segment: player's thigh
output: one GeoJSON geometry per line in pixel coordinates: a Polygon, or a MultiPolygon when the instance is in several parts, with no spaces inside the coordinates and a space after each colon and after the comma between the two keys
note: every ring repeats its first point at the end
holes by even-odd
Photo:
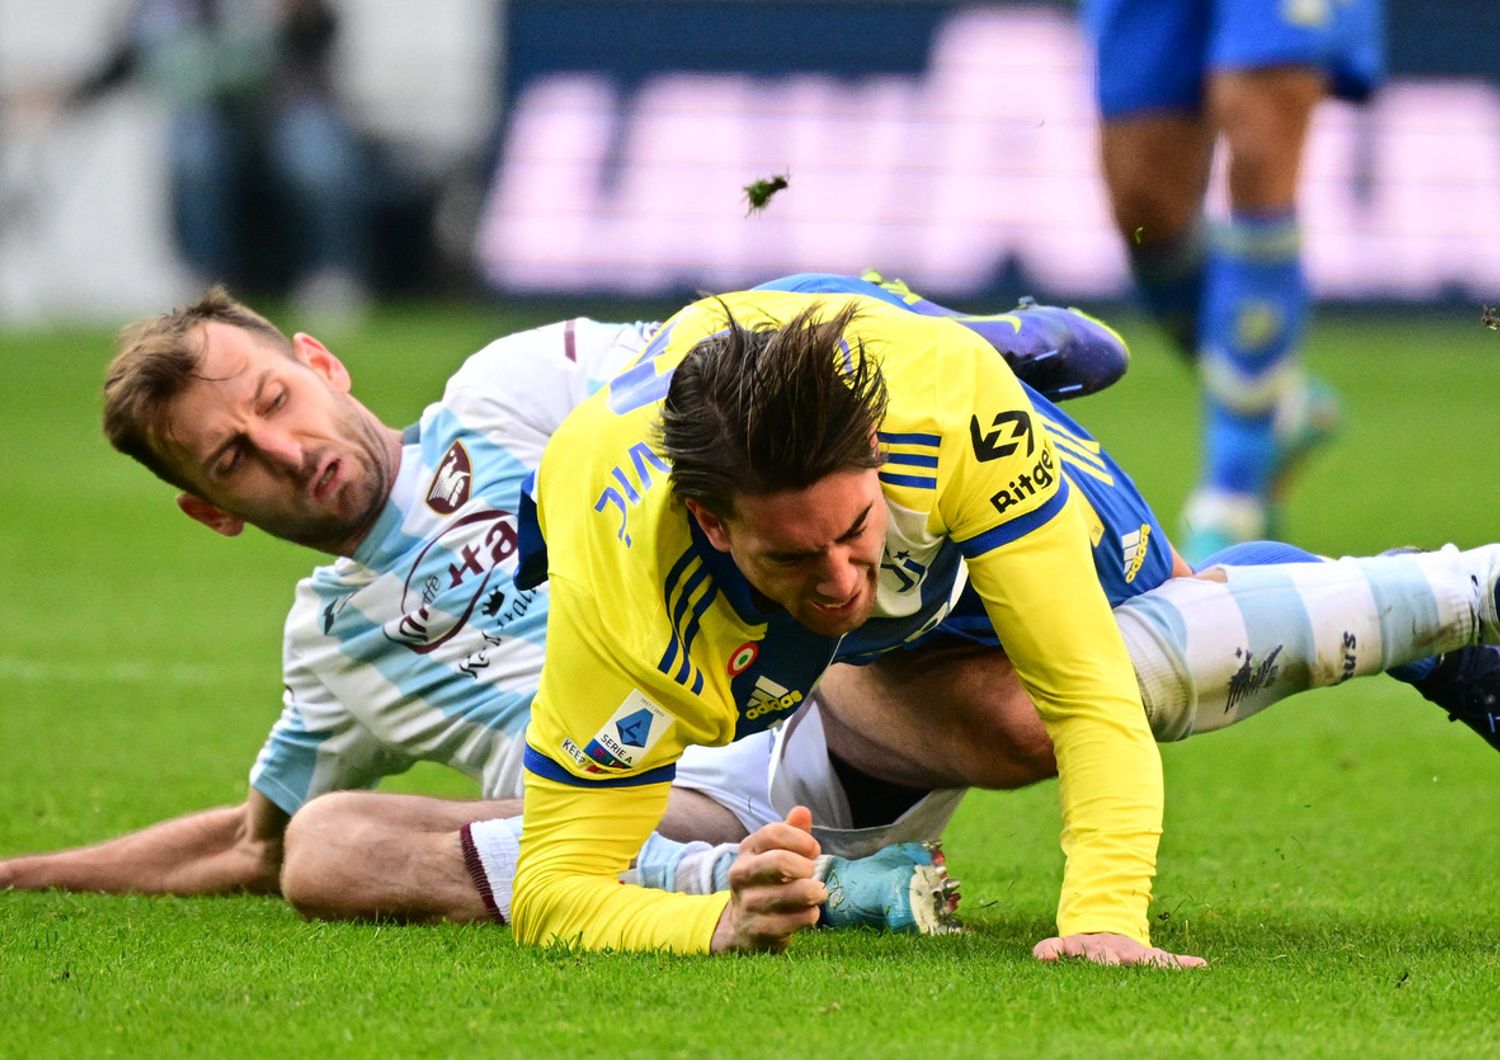
{"type": "Polygon", "coordinates": [[[1208,79],[1226,73],[1294,67],[1316,72],[1337,97],[1357,101],[1365,99],[1384,76],[1383,0],[1199,0],[1211,11],[1205,53],[1205,74],[1208,79]]]}
{"type": "MultiPolygon", "coordinates": [[[[680,842],[703,841],[715,844],[739,842],[753,831],[744,821],[751,815],[752,798],[748,795],[733,805],[745,807],[744,817],[729,809],[724,796],[674,784],[669,793],[668,807],[656,829],[661,835],[680,842]]],[[[757,793],[752,802],[757,809],[768,806],[770,795],[757,793]]],[[[757,827],[776,818],[763,815],[756,823],[757,827]]],[[[763,779],[758,785],[763,793],[768,785],[763,779]]],[[[766,774],[768,763],[762,766],[761,773],[766,774]]]]}
{"type": "Polygon", "coordinates": [[[829,751],[862,771],[884,780],[914,788],[948,788],[959,787],[1016,788],[1056,773],[1050,741],[1008,658],[996,647],[948,642],[889,654],[867,667],[838,666],[828,671],[818,688],[829,751]]]}
{"type": "Polygon", "coordinates": [[[1117,224],[1122,234],[1142,245],[1176,239],[1196,220],[1208,179],[1213,145],[1212,131],[1202,110],[1209,14],[1204,0],[1086,0],[1083,13],[1096,50],[1096,94],[1102,123],[1100,145],[1102,166],[1117,224]]]}

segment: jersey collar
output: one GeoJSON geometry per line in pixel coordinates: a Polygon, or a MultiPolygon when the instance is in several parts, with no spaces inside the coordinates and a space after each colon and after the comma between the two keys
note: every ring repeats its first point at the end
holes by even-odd
{"type": "Polygon", "coordinates": [[[410,537],[403,529],[412,501],[416,494],[416,484],[423,471],[423,465],[420,441],[409,428],[403,435],[403,449],[399,468],[389,496],[373,525],[352,556],[355,561],[366,566],[378,568],[399,556],[409,547],[410,537]]]}

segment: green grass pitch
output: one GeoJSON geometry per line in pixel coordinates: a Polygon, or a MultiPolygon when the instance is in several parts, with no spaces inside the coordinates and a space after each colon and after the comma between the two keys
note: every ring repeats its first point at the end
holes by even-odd
{"type": "MultiPolygon", "coordinates": [[[[796,1055],[1495,1055],[1500,1049],[1500,760],[1473,735],[1396,683],[1377,678],[1290,702],[1235,730],[1164,749],[1169,801],[1153,914],[1157,941],[1212,960],[1203,973],[1039,966],[1027,952],[1050,928],[1061,864],[1055,787],[971,796],[949,834],[950,866],[963,880],[967,935],[937,940],[826,933],[800,938],[786,956],[719,960],[520,951],[502,929],[310,924],[275,900],[117,898],[0,893],[0,1055],[796,1055]]],[[[247,770],[279,706],[279,632],[292,585],[316,557],[252,533],[228,542],[177,514],[170,490],[108,450],[97,429],[97,388],[110,337],[95,331],[2,334],[0,552],[6,595],[0,606],[0,855],[93,841],[164,817],[242,799],[247,770]]],[[[1371,552],[1396,544],[1481,543],[1500,535],[1496,425],[1500,336],[1480,327],[1475,312],[1320,317],[1308,359],[1342,391],[1349,418],[1339,445],[1311,462],[1286,513],[1286,534],[1317,551],[1371,552]]],[[[1123,384],[1072,409],[1129,467],[1170,522],[1195,473],[1197,409],[1191,378],[1142,323],[1125,320],[1135,364],[1123,384]]],[[[357,393],[393,424],[411,420],[463,356],[493,336],[544,318],[468,307],[386,310],[362,332],[332,343],[353,370],[357,393]]],[[[396,789],[465,795],[468,783],[432,767],[401,777],[396,789]]]]}

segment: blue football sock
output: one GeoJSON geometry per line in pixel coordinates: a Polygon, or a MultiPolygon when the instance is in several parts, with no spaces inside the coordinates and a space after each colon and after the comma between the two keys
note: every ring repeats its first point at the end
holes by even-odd
{"type": "Polygon", "coordinates": [[[1130,268],[1142,302],[1153,319],[1169,336],[1180,353],[1191,362],[1198,356],[1198,318],[1203,297],[1208,248],[1205,223],[1200,218],[1182,235],[1168,240],[1135,242],[1134,238],[1126,242],[1130,268]]]}
{"type": "Polygon", "coordinates": [[[737,855],[738,844],[723,844],[716,846],[700,841],[681,843],[653,833],[641,848],[633,868],[627,875],[629,882],[648,888],[683,893],[705,894],[728,889],[728,873],[737,855]]]}
{"type": "Polygon", "coordinates": [[[1216,491],[1266,497],[1275,461],[1273,418],[1284,375],[1301,343],[1310,302],[1300,263],[1300,232],[1293,213],[1258,216],[1238,216],[1214,232],[1207,270],[1200,326],[1202,349],[1200,364],[1207,402],[1205,486],[1216,491]]]}

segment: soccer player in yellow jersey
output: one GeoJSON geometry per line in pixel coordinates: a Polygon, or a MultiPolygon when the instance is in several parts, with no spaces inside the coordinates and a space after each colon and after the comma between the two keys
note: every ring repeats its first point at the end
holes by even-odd
{"type": "MultiPolygon", "coordinates": [[[[1111,604],[1187,571],[1129,480],[1083,430],[1016,379],[990,346],[959,325],[862,297],[759,290],[699,301],[666,323],[635,366],[575,412],[551,441],[535,480],[536,520],[523,534],[522,580],[550,578],[549,652],[528,736],[525,830],[512,910],[521,940],[684,952],[775,947],[815,918],[823,887],[808,877],[817,849],[800,814],[751,838],[732,895],[679,896],[621,886],[616,879],[661,813],[676,759],[687,745],[728,743],[790,716],[831,662],[865,660],[927,636],[976,599],[1043,718],[1058,760],[1067,864],[1055,938],[1037,955],[1078,954],[1109,963],[1200,963],[1150,947],[1146,918],[1162,814],[1162,769],[1111,604]]],[[[984,717],[974,718],[975,740],[989,739],[984,717]]]]}

